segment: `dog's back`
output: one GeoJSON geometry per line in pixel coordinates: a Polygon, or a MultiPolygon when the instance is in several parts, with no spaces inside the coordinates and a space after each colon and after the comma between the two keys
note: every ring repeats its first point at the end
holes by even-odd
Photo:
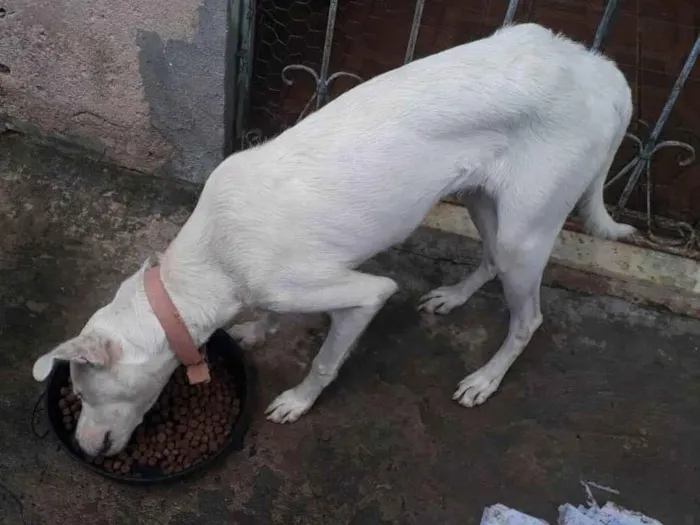
{"type": "Polygon", "coordinates": [[[623,75],[611,61],[581,45],[536,24],[525,24],[503,28],[487,38],[459,46],[413,62],[374,78],[347,92],[321,111],[313,114],[280,137],[294,142],[314,140],[315,151],[331,156],[356,154],[346,141],[354,136],[359,144],[364,140],[377,146],[396,147],[403,139],[458,140],[473,132],[517,125],[525,119],[530,126],[536,120],[552,122],[600,108],[604,113],[595,116],[606,117],[609,105],[600,105],[603,101],[624,106],[624,111],[632,111],[629,87],[623,75]]]}
{"type": "Polygon", "coordinates": [[[632,112],[630,88],[615,64],[577,44],[533,23],[504,28],[488,38],[442,52],[381,75],[349,91],[270,142],[227,159],[213,174],[199,204],[218,211],[211,219],[217,226],[215,246],[235,246],[255,253],[256,272],[281,260],[313,258],[313,264],[353,266],[410,234],[439,199],[449,193],[481,188],[497,199],[506,186],[525,199],[548,199],[553,192],[562,192],[561,201],[571,208],[598,173],[567,173],[568,166],[592,157],[608,156],[612,145],[616,151],[632,112]]]}

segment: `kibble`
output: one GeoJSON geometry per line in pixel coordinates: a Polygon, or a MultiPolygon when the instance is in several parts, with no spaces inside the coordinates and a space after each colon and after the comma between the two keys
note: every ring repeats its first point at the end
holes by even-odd
{"type": "MultiPolygon", "coordinates": [[[[226,369],[215,361],[211,367],[211,380],[210,384],[188,385],[185,370],[182,366],[176,370],[157,402],[134,432],[126,449],[115,457],[109,458],[98,457],[90,460],[93,465],[114,474],[127,476],[154,475],[172,475],[183,471],[218,453],[224,445],[239,412],[239,404],[232,379],[226,369]]],[[[82,408],[80,399],[74,394],[70,383],[60,389],[61,397],[58,404],[66,431],[74,431],[82,408]]]]}

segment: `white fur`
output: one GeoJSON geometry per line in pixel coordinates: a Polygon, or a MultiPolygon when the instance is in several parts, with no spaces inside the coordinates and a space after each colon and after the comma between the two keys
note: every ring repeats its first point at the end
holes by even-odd
{"type": "MultiPolygon", "coordinates": [[[[614,63],[535,24],[506,27],[490,37],[408,64],[356,87],[268,143],[229,157],[211,174],[193,214],[162,258],[163,280],[198,344],[204,342],[216,328],[228,325],[243,307],[276,312],[328,312],[332,320],[330,331],[303,382],[279,396],[268,408],[269,419],[278,422],[294,421],[310,408],[323,389],[332,381],[361,333],[398,286],[393,280],[354,271],[362,262],[411,234],[441,197],[460,192],[483,238],[484,256],[480,267],[462,282],[435,290],[422,298],[421,309],[442,314],[464,303],[483,284],[497,275],[502,280],[511,315],[508,337],[488,364],[461,381],[454,399],[466,406],[478,405],[493,393],[542,320],[539,304],[540,278],[557,234],[578,200],[590,231],[612,239],[633,233],[633,228],[612,221],[602,203],[602,184],[632,116],[630,87],[614,63]]],[[[123,388],[142,389],[144,398],[161,389],[169,375],[156,372],[175,365],[161,328],[149,308],[141,284],[143,268],[124,282],[115,299],[92,318],[86,328],[118,342],[124,355],[117,367],[131,367],[123,388]]],[[[238,338],[260,343],[271,325],[269,318],[233,329],[238,338]]]]}

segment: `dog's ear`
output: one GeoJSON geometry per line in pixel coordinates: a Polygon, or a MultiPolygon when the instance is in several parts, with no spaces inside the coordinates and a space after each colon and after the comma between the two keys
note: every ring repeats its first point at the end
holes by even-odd
{"type": "Polygon", "coordinates": [[[103,367],[109,366],[118,360],[122,353],[120,345],[107,337],[93,333],[87,333],[63,343],[51,351],[38,358],[33,367],[33,375],[35,380],[44,381],[52,371],[56,361],[71,361],[90,364],[94,366],[103,367]]]}

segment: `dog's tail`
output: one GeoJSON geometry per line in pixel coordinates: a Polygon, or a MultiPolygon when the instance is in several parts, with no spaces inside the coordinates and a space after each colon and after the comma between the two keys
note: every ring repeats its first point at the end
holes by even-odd
{"type": "Polygon", "coordinates": [[[602,238],[614,240],[631,236],[636,230],[633,226],[616,222],[607,211],[604,202],[604,188],[607,176],[617,152],[624,137],[631,118],[631,107],[629,112],[620,112],[620,120],[617,135],[611,145],[611,150],[608,157],[602,166],[600,171],[584,192],[578,203],[579,212],[584,220],[585,228],[591,235],[602,238]]]}
{"type": "Polygon", "coordinates": [[[597,237],[614,240],[627,237],[633,234],[636,230],[633,226],[616,222],[610,215],[605,207],[603,197],[603,192],[607,174],[612,162],[606,164],[605,170],[598,174],[584,193],[579,203],[579,207],[580,213],[584,221],[586,231],[592,235],[597,237]]]}

